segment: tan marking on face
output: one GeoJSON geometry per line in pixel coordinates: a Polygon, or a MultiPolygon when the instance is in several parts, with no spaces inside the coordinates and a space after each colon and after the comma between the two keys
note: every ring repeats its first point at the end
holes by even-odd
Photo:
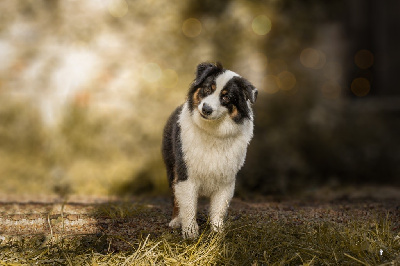
{"type": "Polygon", "coordinates": [[[230,114],[230,116],[232,119],[236,117],[237,115],[238,117],[238,111],[236,107],[237,106],[233,106],[232,111],[230,114]]]}
{"type": "Polygon", "coordinates": [[[216,89],[216,85],[214,84],[213,83],[211,87],[214,92],[216,89]]]}
{"type": "Polygon", "coordinates": [[[223,95],[225,95],[229,92],[227,90],[223,90],[221,93],[223,95]]]}
{"type": "Polygon", "coordinates": [[[200,87],[198,88],[197,89],[193,95],[193,103],[194,107],[197,107],[200,103],[200,99],[199,92],[201,88],[200,87]]]}

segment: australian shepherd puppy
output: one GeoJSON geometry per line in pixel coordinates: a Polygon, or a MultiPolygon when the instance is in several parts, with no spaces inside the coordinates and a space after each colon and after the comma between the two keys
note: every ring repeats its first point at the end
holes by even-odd
{"type": "Polygon", "coordinates": [[[186,102],[175,110],[170,117],[164,129],[162,148],[163,158],[166,166],[169,183],[173,190],[174,200],[173,216],[169,226],[175,228],[182,227],[183,238],[194,238],[198,236],[199,227],[196,221],[197,201],[199,196],[205,196],[210,197],[210,218],[211,226],[214,231],[221,231],[223,227],[223,221],[234,193],[236,174],[243,165],[245,160],[247,147],[253,135],[253,119],[252,104],[256,101],[257,89],[248,81],[233,71],[224,69],[221,64],[202,63],[197,66],[196,77],[188,91],[186,102]]]}

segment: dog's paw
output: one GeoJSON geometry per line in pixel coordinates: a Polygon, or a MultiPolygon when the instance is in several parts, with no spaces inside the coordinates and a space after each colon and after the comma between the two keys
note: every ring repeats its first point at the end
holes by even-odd
{"type": "Polygon", "coordinates": [[[179,217],[175,217],[175,218],[171,220],[169,224],[168,223],[169,227],[176,229],[174,228],[179,228],[181,225],[181,219],[179,217]]]}
{"type": "Polygon", "coordinates": [[[190,226],[182,227],[182,232],[183,238],[188,239],[193,239],[198,237],[199,233],[199,225],[198,227],[197,223],[192,223],[190,226]]]}
{"type": "Polygon", "coordinates": [[[219,233],[223,232],[224,228],[223,220],[222,219],[220,220],[212,221],[211,223],[211,227],[213,231],[219,233]]]}

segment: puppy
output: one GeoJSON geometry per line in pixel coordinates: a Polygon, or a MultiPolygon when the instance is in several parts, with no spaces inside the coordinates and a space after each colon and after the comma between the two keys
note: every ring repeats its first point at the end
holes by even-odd
{"type": "Polygon", "coordinates": [[[257,97],[257,89],[245,79],[234,72],[223,68],[221,64],[202,63],[197,66],[196,76],[188,91],[186,102],[175,110],[170,117],[164,129],[162,147],[162,152],[170,185],[173,191],[173,199],[174,205],[172,219],[168,226],[175,228],[182,227],[183,238],[194,238],[198,236],[199,230],[196,220],[198,196],[210,197],[210,220],[212,229],[217,232],[223,230],[223,221],[234,193],[236,174],[243,165],[245,160],[247,147],[253,135],[253,113],[251,108],[257,97]]]}

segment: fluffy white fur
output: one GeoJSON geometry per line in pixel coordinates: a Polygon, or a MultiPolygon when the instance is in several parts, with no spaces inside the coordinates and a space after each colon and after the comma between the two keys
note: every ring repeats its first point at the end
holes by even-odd
{"type": "Polygon", "coordinates": [[[180,125],[183,155],[187,165],[188,179],[174,184],[174,191],[180,211],[178,216],[169,223],[172,228],[181,226],[184,237],[193,238],[198,235],[198,226],[196,222],[197,200],[200,195],[210,197],[210,219],[212,227],[215,231],[220,231],[223,226],[223,220],[234,193],[236,174],[243,165],[245,160],[247,147],[253,135],[253,123],[252,119],[247,119],[241,124],[236,123],[230,118],[226,108],[214,102],[213,97],[217,97],[224,86],[231,78],[238,75],[231,71],[225,71],[216,81],[217,88],[215,92],[202,100],[199,106],[204,102],[210,103],[218,115],[215,119],[208,120],[201,117],[199,110],[195,110],[191,113],[186,102],[184,105],[178,121],[180,125]]]}

